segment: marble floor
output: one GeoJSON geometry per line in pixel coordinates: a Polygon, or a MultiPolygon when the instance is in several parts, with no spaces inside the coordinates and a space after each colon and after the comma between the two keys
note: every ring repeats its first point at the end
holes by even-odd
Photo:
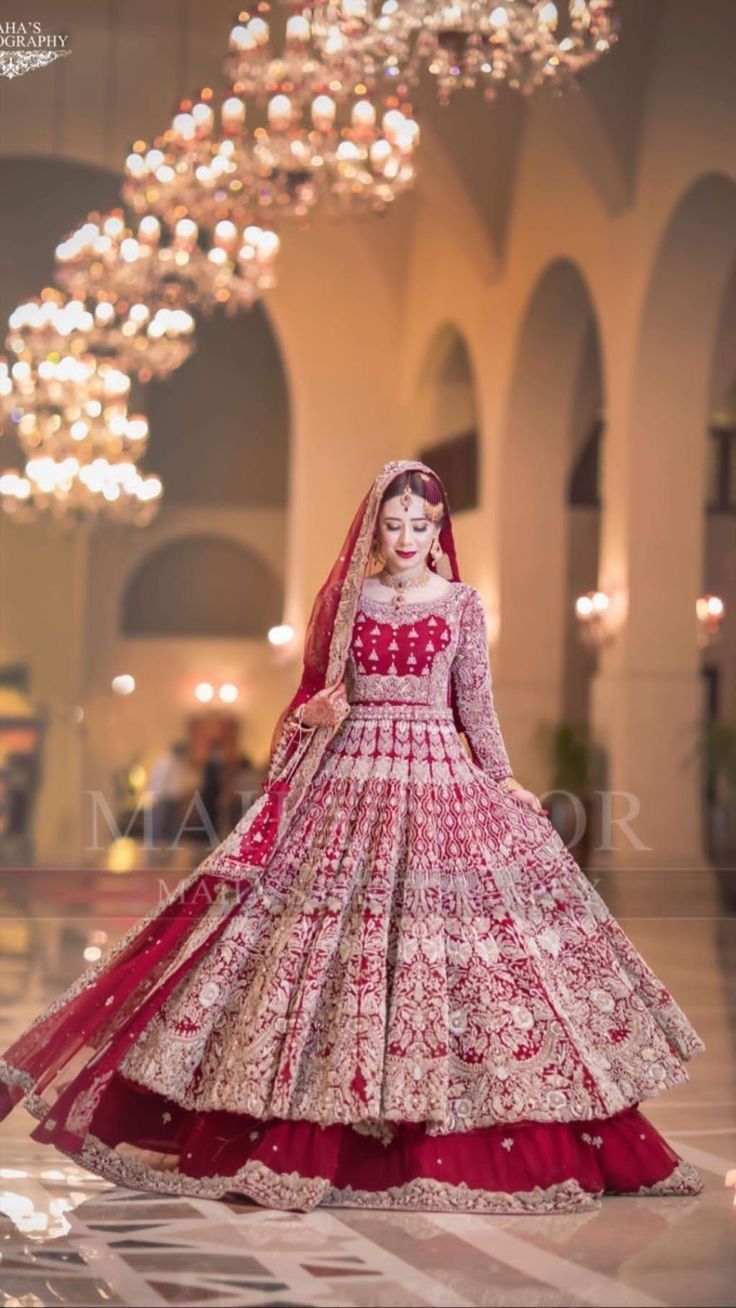
{"type": "MultiPolygon", "coordinates": [[[[705,1191],[695,1198],[608,1197],[597,1212],[540,1217],[495,1217],[454,1214],[407,1214],[331,1209],[304,1214],[267,1210],[242,1202],[167,1198],[117,1188],[75,1166],[67,1158],[28,1138],[35,1120],[20,1106],[0,1126],[0,1305],[275,1305],[439,1305],[566,1306],[736,1306],[736,1190],[725,1187],[726,1171],[736,1166],[736,908],[728,875],[698,871],[672,879],[610,881],[610,905],[644,957],[675,994],[706,1042],[707,1052],[689,1065],[690,1082],[642,1106],[646,1114],[703,1176],[705,1191]]],[[[9,912],[0,942],[4,978],[0,987],[0,1041],[3,1048],[84,965],[79,950],[101,919],[76,916],[71,925],[36,903],[33,932],[24,934],[22,913],[9,912]]]]}

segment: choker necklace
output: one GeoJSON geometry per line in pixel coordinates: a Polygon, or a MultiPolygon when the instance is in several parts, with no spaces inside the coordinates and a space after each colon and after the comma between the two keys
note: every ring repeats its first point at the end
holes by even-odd
{"type": "Polygon", "coordinates": [[[430,569],[425,565],[424,571],[418,576],[403,577],[399,574],[392,574],[384,568],[377,576],[380,583],[393,589],[395,593],[392,602],[393,606],[398,607],[405,601],[404,591],[413,588],[426,586],[432,575],[430,569]]]}

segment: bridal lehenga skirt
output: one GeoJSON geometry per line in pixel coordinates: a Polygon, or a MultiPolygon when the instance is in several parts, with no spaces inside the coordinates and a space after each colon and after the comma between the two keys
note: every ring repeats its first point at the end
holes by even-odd
{"type": "Polygon", "coordinates": [[[705,1047],[683,1012],[635,948],[543,815],[535,814],[470,763],[448,713],[416,709],[410,716],[357,705],[323,757],[309,793],[263,869],[238,868],[238,831],[29,1026],[0,1061],[0,1116],[21,1099],[38,1120],[32,1135],[121,1186],[169,1194],[217,1197],[235,1193],[272,1207],[308,1210],[316,1205],[503,1213],[558,1212],[594,1207],[604,1194],[696,1194],[703,1183],[640,1112],[639,1103],[687,1080],[686,1062],[705,1047]]]}

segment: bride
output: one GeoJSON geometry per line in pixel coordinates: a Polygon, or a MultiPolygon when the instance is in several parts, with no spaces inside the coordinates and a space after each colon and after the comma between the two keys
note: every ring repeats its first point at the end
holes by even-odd
{"type": "Polygon", "coordinates": [[[275,728],[267,782],[260,797],[223,843],[26,1029],[0,1060],[0,1117],[21,1099],[38,1121],[32,1133],[91,1171],[129,1188],[210,1197],[239,1194],[271,1207],[307,1210],[317,1205],[539,1213],[595,1207],[604,1193],[694,1195],[703,1183],[640,1112],[638,1103],[688,1079],[684,1063],[705,1048],[701,1039],[577,866],[534,795],[514,778],[494,709],[484,611],[479,591],[460,580],[447,495],[438,477],[420,461],[386,463],[363,500],[310,614],[300,686],[275,728]]]}

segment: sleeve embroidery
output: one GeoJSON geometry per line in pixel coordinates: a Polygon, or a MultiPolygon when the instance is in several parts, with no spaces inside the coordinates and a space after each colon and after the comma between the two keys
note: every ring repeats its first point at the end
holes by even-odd
{"type": "Polygon", "coordinates": [[[463,729],[468,740],[474,760],[489,775],[496,781],[513,774],[503,739],[494,704],[488,649],[488,636],[486,618],[480,593],[473,588],[462,610],[458,650],[452,663],[451,676],[463,729]]]}

